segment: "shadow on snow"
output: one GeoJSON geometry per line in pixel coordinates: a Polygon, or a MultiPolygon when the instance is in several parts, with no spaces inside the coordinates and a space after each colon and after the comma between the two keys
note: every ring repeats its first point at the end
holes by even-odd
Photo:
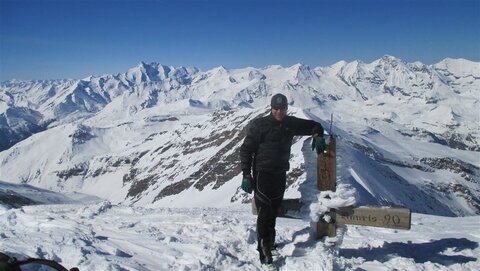
{"type": "Polygon", "coordinates": [[[417,263],[432,262],[447,266],[457,263],[461,264],[477,260],[476,258],[462,255],[446,255],[441,253],[450,248],[452,252],[457,253],[466,249],[474,249],[478,247],[479,243],[463,238],[447,238],[445,239],[435,240],[428,243],[413,243],[409,241],[408,243],[395,242],[391,243],[386,243],[381,247],[366,248],[344,249],[339,249],[339,255],[346,258],[363,258],[367,261],[375,261],[385,262],[396,257],[411,258],[417,263]]]}

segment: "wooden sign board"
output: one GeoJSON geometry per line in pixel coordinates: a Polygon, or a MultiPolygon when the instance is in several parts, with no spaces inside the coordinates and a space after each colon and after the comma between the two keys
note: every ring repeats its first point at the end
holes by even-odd
{"type": "Polygon", "coordinates": [[[387,228],[402,229],[409,230],[411,226],[411,210],[404,208],[378,207],[374,206],[364,206],[357,208],[352,208],[349,210],[342,209],[336,211],[335,220],[337,224],[347,224],[369,226],[387,228]]]}

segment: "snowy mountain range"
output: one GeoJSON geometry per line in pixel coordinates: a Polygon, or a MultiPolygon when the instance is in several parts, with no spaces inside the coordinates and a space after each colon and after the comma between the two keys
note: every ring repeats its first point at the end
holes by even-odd
{"type": "MultiPolygon", "coordinates": [[[[238,188],[241,178],[238,153],[248,123],[254,118],[268,114],[270,97],[279,92],[286,95],[290,100],[289,114],[318,121],[330,132],[330,113],[335,114],[331,132],[337,136],[338,182],[355,191],[357,205],[401,205],[421,213],[452,216],[480,214],[480,118],[480,63],[461,59],[446,59],[434,65],[426,65],[419,62],[408,63],[392,56],[385,56],[371,63],[341,61],[329,67],[312,68],[301,64],[285,67],[274,65],[262,68],[228,69],[222,66],[204,72],[196,68],[170,67],[154,63],[142,63],[122,74],[89,77],[79,80],[27,81],[7,81],[0,84],[0,180],[13,183],[20,183],[60,192],[80,192],[97,196],[115,203],[123,203],[146,207],[200,207],[234,205],[247,202],[251,198],[238,188]]],[[[315,156],[309,148],[310,138],[297,138],[293,147],[286,197],[300,197],[307,201],[315,201],[315,186],[308,184],[315,169],[315,156]]]]}

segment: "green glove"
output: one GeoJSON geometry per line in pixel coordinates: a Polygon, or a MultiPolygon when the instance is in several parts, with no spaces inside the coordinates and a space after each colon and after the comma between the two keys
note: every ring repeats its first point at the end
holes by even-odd
{"type": "Polygon", "coordinates": [[[250,194],[252,191],[252,179],[251,175],[244,175],[242,180],[241,189],[250,194]]]}
{"type": "Polygon", "coordinates": [[[320,136],[316,135],[315,135],[312,140],[312,150],[316,150],[316,153],[319,154],[323,153],[326,149],[326,145],[327,146],[324,138],[320,136]]]}

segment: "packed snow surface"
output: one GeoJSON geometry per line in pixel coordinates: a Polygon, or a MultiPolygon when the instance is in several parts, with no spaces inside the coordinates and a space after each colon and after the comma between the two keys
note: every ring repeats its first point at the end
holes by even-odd
{"type": "MultiPolygon", "coordinates": [[[[26,206],[19,209],[0,209],[0,250],[18,258],[33,257],[52,259],[69,268],[76,266],[84,270],[261,270],[256,247],[255,218],[247,206],[223,208],[150,208],[114,205],[107,201],[101,201],[90,205],[75,204],[26,206]]],[[[279,218],[277,225],[277,241],[280,255],[275,261],[280,270],[480,270],[480,249],[478,245],[480,238],[480,217],[442,217],[413,213],[412,218],[412,228],[408,231],[348,225],[337,228],[337,239],[315,240],[309,220],[279,218]]]]}

